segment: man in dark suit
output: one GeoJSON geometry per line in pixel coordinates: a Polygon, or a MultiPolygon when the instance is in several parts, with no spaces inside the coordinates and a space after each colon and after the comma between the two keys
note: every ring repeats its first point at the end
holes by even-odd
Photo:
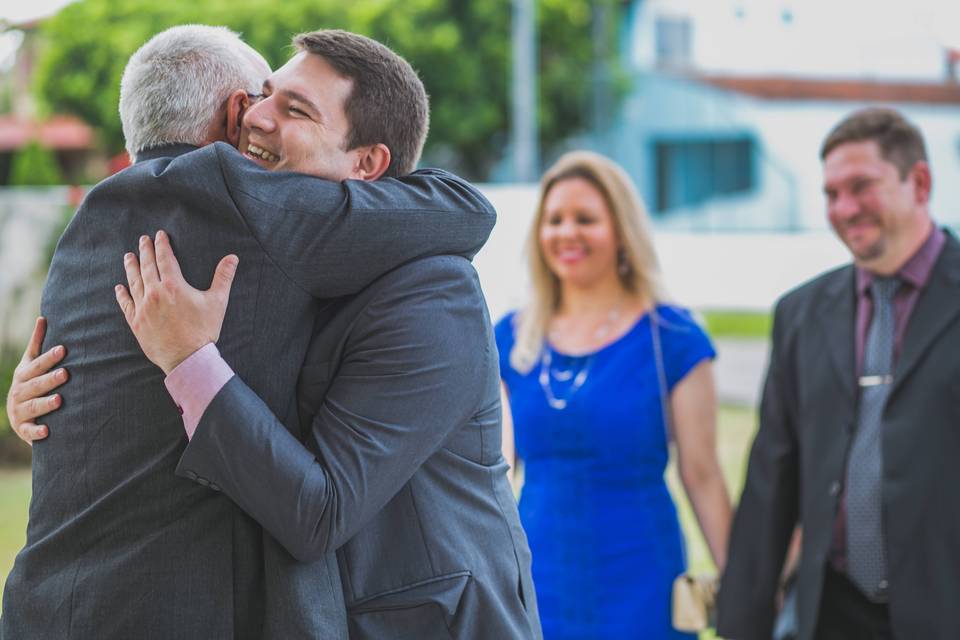
{"type": "Polygon", "coordinates": [[[960,357],[960,243],[933,223],[928,209],[932,182],[921,132],[891,109],[868,109],[852,114],[833,129],[823,144],[824,187],[830,224],[852,254],[853,264],[831,271],[785,295],[776,306],[771,359],[762,400],[759,431],[750,456],[745,489],[736,516],[718,602],[718,632],[725,637],[741,640],[770,639],[777,585],[786,548],[796,524],[803,526],[802,550],[797,580],[799,639],[956,639],[960,617],[960,505],[955,492],[960,483],[960,357]]]}
{"type": "Polygon", "coordinates": [[[5,585],[1,636],[6,640],[58,638],[344,638],[348,631],[335,555],[316,554],[309,564],[297,561],[223,495],[173,473],[186,445],[180,415],[164,389],[161,373],[146,360],[117,310],[113,287],[125,277],[119,257],[162,226],[176,241],[186,282],[204,282],[222,255],[212,289],[198,294],[224,309],[225,285],[239,267],[232,308],[217,328],[220,349],[265,404],[297,434],[295,386],[320,306],[318,300],[355,293],[387,271],[420,256],[444,253],[472,256],[488,236],[496,214],[473,187],[443,171],[412,172],[426,132],[426,95],[410,66],[393,55],[372,98],[334,78],[290,79],[283,89],[262,102],[282,105],[261,128],[283,125],[283,144],[267,143],[239,127],[239,114],[270,71],[262,59],[226,29],[182,26],[156,36],[130,59],[121,87],[121,117],[136,165],[93,188],[58,244],[41,305],[50,320],[46,343],[67,345],[70,381],[62,390],[62,407],[48,417],[49,437],[34,444],[34,487],[26,542],[5,585]],[[343,112],[344,89],[367,108],[391,113],[388,129],[369,128],[370,115],[343,112]],[[335,182],[295,173],[264,170],[282,167],[332,179],[325,167],[333,156],[339,163],[335,182]],[[334,150],[327,147],[348,131],[355,134],[334,150]],[[219,141],[224,139],[242,143],[243,155],[219,141]]]}
{"type": "MultiPolygon", "coordinates": [[[[155,247],[149,241],[141,249],[141,264],[127,260],[128,291],[117,296],[128,322],[148,357],[168,373],[167,385],[182,411],[190,441],[177,473],[231,497],[298,558],[309,563],[337,549],[352,640],[541,638],[530,568],[530,555],[501,456],[498,369],[489,318],[475,271],[464,258],[446,256],[415,260],[390,272],[360,292],[324,309],[300,379],[298,392],[303,442],[290,432],[236,370],[209,344],[194,352],[198,344],[215,338],[222,311],[182,280],[167,238],[160,234],[155,247]]],[[[278,151],[290,138],[272,127],[283,108],[282,96],[301,89],[292,79],[332,73],[362,84],[367,62],[378,55],[378,45],[358,36],[322,32],[298,38],[299,54],[269,79],[269,96],[249,109],[246,119],[254,145],[278,151]]],[[[342,161],[332,144],[324,161],[333,168],[342,161]]]]}

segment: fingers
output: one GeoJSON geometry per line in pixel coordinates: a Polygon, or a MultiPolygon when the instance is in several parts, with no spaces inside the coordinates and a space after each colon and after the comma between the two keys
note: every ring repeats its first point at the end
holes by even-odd
{"type": "Polygon", "coordinates": [[[128,284],[130,296],[138,303],[143,299],[144,289],[140,265],[134,253],[127,253],[124,257],[124,267],[128,284]]]}
{"type": "Polygon", "coordinates": [[[184,280],[177,260],[171,246],[168,235],[164,231],[160,230],[156,235],[155,251],[157,264],[159,275],[162,280],[174,279],[175,280],[184,280]]]}
{"type": "Polygon", "coordinates": [[[49,431],[47,425],[39,425],[32,423],[24,423],[14,427],[14,431],[21,440],[32,446],[34,441],[41,440],[48,436],[49,431]]]}
{"type": "Polygon", "coordinates": [[[69,376],[67,371],[63,367],[34,378],[23,385],[23,393],[25,398],[37,398],[46,394],[67,381],[69,376]]]}
{"type": "Polygon", "coordinates": [[[15,430],[18,430],[20,425],[32,423],[35,418],[45,415],[59,408],[62,403],[62,398],[59,393],[53,395],[34,398],[19,403],[13,408],[12,416],[14,419],[15,430]]]}
{"type": "Polygon", "coordinates": [[[144,289],[160,284],[160,276],[157,268],[153,242],[149,236],[143,235],[140,239],[139,245],[140,255],[140,272],[144,285],[144,289]]]}
{"type": "Polygon", "coordinates": [[[134,301],[124,285],[118,284],[115,288],[116,299],[128,325],[132,330],[136,312],[136,306],[134,301]]]}
{"type": "Polygon", "coordinates": [[[66,349],[61,345],[57,345],[40,356],[28,362],[23,362],[16,369],[14,373],[13,379],[15,383],[24,383],[50,371],[57,363],[63,359],[66,354],[66,349]]]}
{"type": "Polygon", "coordinates": [[[210,290],[223,300],[228,299],[239,260],[237,256],[231,254],[221,259],[216,268],[211,285],[210,290]]]}
{"type": "Polygon", "coordinates": [[[41,316],[36,319],[34,328],[21,362],[26,362],[35,359],[39,354],[42,347],[42,342],[45,334],[46,326],[46,319],[41,316]]]}

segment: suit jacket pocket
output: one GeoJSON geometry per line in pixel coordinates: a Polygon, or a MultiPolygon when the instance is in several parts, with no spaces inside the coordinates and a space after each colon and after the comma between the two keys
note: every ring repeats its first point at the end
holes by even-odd
{"type": "Polygon", "coordinates": [[[473,575],[465,570],[439,576],[367,597],[348,606],[350,637],[374,640],[404,639],[431,640],[449,640],[453,637],[449,629],[456,615],[465,590],[473,575]]]}

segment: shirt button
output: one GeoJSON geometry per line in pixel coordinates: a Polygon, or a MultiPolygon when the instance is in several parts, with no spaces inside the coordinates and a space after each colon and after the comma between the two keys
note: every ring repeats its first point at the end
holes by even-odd
{"type": "Polygon", "coordinates": [[[882,579],[884,580],[881,580],[878,586],[880,590],[881,591],[885,591],[888,589],[889,585],[887,579],[882,579]]]}
{"type": "Polygon", "coordinates": [[[840,492],[841,486],[839,481],[834,481],[829,488],[829,494],[832,498],[838,496],[840,492]]]}
{"type": "Polygon", "coordinates": [[[177,405],[177,410],[179,414],[179,415],[183,416],[184,412],[184,411],[182,407],[183,406],[177,405]]]}

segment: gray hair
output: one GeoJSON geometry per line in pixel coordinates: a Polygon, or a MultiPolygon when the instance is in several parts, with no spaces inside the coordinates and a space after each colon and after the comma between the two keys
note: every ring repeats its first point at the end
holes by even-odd
{"type": "Polygon", "coordinates": [[[119,108],[126,148],[132,159],[143,150],[172,143],[202,144],[208,141],[209,133],[222,106],[236,89],[258,94],[271,69],[263,57],[227,28],[199,25],[181,25],[166,30],[154,36],[131,56],[124,71],[121,82],[119,108]]]}

